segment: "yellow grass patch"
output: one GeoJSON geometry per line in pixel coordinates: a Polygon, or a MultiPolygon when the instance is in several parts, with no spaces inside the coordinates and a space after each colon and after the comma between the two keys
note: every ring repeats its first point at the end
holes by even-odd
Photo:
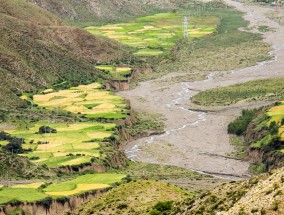
{"type": "Polygon", "coordinates": [[[120,67],[115,70],[118,72],[126,72],[131,71],[131,68],[129,67],[120,67]]]}
{"type": "Polygon", "coordinates": [[[106,138],[111,136],[112,134],[105,132],[88,132],[87,134],[89,137],[94,139],[97,138],[101,139],[106,138]]]}
{"type": "Polygon", "coordinates": [[[53,196],[69,196],[77,194],[81,192],[82,191],[76,190],[70,190],[72,191],[68,191],[54,192],[46,192],[46,194],[53,196]]]}
{"type": "Polygon", "coordinates": [[[31,188],[36,189],[40,187],[40,186],[44,184],[44,182],[38,182],[29,184],[25,184],[15,185],[11,187],[13,188],[31,188]]]}
{"type": "Polygon", "coordinates": [[[93,142],[85,142],[87,143],[73,144],[73,148],[76,149],[96,149],[100,147],[99,143],[93,142]]]}
{"type": "Polygon", "coordinates": [[[46,194],[53,196],[69,196],[81,193],[85,191],[88,191],[110,187],[110,185],[106,184],[78,184],[76,189],[74,190],[68,191],[52,192],[46,192],[46,194]]]}
{"type": "Polygon", "coordinates": [[[27,95],[22,95],[24,96],[19,97],[24,100],[28,100],[28,99],[27,95]]]}
{"type": "Polygon", "coordinates": [[[280,112],[284,113],[284,105],[279,105],[281,106],[275,106],[270,109],[269,112],[280,112]]]}
{"type": "Polygon", "coordinates": [[[98,157],[99,155],[98,153],[86,152],[82,151],[78,151],[76,152],[54,152],[53,155],[55,157],[64,157],[69,154],[72,153],[73,155],[80,154],[85,154],[87,156],[91,156],[98,157]]]}
{"type": "Polygon", "coordinates": [[[78,184],[77,187],[76,191],[77,190],[84,191],[93,190],[105,188],[110,187],[110,185],[106,184],[78,184]]]}
{"type": "Polygon", "coordinates": [[[118,26],[114,26],[108,25],[107,26],[103,26],[99,28],[102,30],[114,30],[123,29],[123,27],[118,26]]]}
{"type": "Polygon", "coordinates": [[[57,128],[57,131],[75,131],[84,129],[90,127],[95,126],[95,124],[89,123],[77,123],[72,124],[66,124],[66,126],[64,127],[57,128]]]}
{"type": "Polygon", "coordinates": [[[72,106],[69,106],[64,109],[71,112],[78,112],[76,113],[81,112],[89,111],[89,109],[82,105],[76,105],[72,106]]]}
{"type": "Polygon", "coordinates": [[[45,93],[50,93],[54,91],[54,89],[47,89],[41,92],[45,93]]]}
{"type": "Polygon", "coordinates": [[[100,83],[91,83],[93,84],[85,85],[79,85],[77,88],[81,90],[88,90],[88,91],[93,89],[97,89],[102,86],[101,85],[100,83]]]}
{"type": "Polygon", "coordinates": [[[88,158],[87,158],[83,156],[82,157],[76,158],[66,162],[61,163],[61,165],[65,166],[70,165],[75,165],[87,162],[89,162],[88,158]]]}

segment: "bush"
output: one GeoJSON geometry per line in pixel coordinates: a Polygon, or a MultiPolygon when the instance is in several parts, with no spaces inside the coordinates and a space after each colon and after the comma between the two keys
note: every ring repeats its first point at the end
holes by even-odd
{"type": "Polygon", "coordinates": [[[167,201],[163,202],[159,202],[152,208],[154,209],[150,211],[150,215],[159,215],[166,214],[166,212],[170,211],[172,207],[173,201],[167,201]]]}
{"type": "Polygon", "coordinates": [[[257,109],[253,109],[251,110],[243,110],[242,112],[242,116],[239,117],[228,125],[228,133],[233,134],[235,134],[239,136],[244,134],[250,122],[251,122],[257,111],[257,109]]]}
{"type": "Polygon", "coordinates": [[[57,130],[52,128],[48,126],[42,126],[40,127],[38,132],[36,132],[36,134],[40,134],[53,133],[57,133],[57,130]]]}

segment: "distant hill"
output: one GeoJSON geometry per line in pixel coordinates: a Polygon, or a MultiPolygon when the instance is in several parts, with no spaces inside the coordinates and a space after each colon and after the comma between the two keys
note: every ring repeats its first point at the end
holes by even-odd
{"type": "Polygon", "coordinates": [[[29,0],[32,2],[56,14],[65,19],[84,22],[88,21],[101,20],[111,20],[116,21],[121,20],[128,17],[141,15],[144,14],[159,10],[168,9],[173,9],[182,5],[190,3],[189,1],[183,0],[124,0],[63,0],[60,1],[56,0],[29,0]]]}
{"type": "Polygon", "coordinates": [[[102,37],[96,37],[78,28],[68,26],[60,18],[36,5],[24,0],[0,0],[0,73],[1,77],[0,90],[1,97],[0,100],[0,107],[10,107],[21,106],[24,102],[19,99],[17,95],[24,91],[31,91],[41,87],[45,87],[51,84],[67,81],[77,83],[90,79],[92,80],[98,76],[98,71],[96,71],[91,63],[111,61],[116,61],[128,56],[126,49],[116,42],[102,37]]]}

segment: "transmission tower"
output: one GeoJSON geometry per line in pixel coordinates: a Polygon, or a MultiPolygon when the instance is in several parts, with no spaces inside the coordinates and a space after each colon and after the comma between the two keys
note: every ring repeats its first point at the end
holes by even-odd
{"type": "Polygon", "coordinates": [[[188,38],[189,37],[188,24],[188,18],[186,17],[184,17],[184,38],[188,38]]]}

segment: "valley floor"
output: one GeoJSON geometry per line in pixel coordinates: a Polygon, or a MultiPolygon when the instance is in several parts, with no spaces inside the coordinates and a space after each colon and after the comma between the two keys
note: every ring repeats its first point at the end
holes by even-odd
{"type": "Polygon", "coordinates": [[[191,97],[200,91],[213,88],[227,86],[252,80],[261,79],[280,76],[284,76],[284,27],[280,25],[276,22],[267,18],[266,14],[271,13],[275,8],[248,5],[237,2],[226,0],[226,3],[247,14],[243,17],[250,22],[250,28],[256,31],[257,27],[261,25],[269,26],[275,30],[264,33],[265,41],[272,45],[273,50],[270,53],[274,60],[260,63],[256,66],[227,72],[215,72],[209,73],[206,79],[202,81],[188,82],[169,84],[168,79],[182,74],[172,73],[159,79],[143,82],[139,86],[132,90],[118,93],[131,101],[132,106],[136,111],[157,112],[163,114],[166,119],[166,130],[165,134],[139,139],[128,144],[125,151],[129,159],[136,161],[140,161],[152,163],[173,165],[210,174],[225,179],[240,179],[249,177],[248,168],[249,164],[243,161],[227,156],[233,151],[233,147],[229,144],[229,136],[227,133],[227,124],[245,108],[250,108],[269,104],[269,102],[253,103],[241,103],[218,110],[204,112],[189,110],[189,102],[191,97]]]}

